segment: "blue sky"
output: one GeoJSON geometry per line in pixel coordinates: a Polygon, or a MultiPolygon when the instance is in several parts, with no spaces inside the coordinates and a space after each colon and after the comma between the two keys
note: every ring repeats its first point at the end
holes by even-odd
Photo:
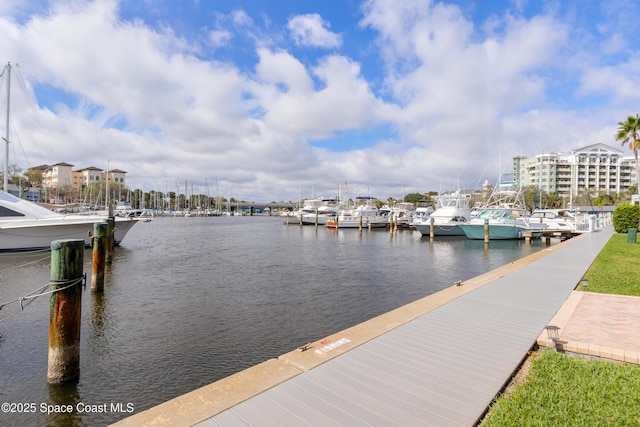
{"type": "MultiPolygon", "coordinates": [[[[82,167],[118,168],[127,171],[127,185],[145,190],[182,191],[185,182],[202,191],[217,181],[222,193],[241,199],[263,201],[334,195],[341,184],[348,183],[347,198],[367,191],[378,198],[399,197],[406,193],[475,188],[485,180],[494,182],[515,156],[578,148],[599,142],[620,148],[614,137],[617,122],[640,111],[640,54],[637,47],[640,6],[636,1],[445,1],[411,0],[243,1],[171,0],[33,1],[7,0],[0,5],[1,50],[12,67],[10,162],[22,168],[64,161],[82,167]]],[[[0,92],[6,100],[6,74],[0,92]]]]}

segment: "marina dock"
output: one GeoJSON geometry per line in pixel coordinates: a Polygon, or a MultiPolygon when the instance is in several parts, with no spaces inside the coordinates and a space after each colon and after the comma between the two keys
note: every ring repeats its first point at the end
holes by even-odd
{"type": "Polygon", "coordinates": [[[552,238],[557,238],[561,240],[565,240],[578,235],[583,234],[583,232],[572,230],[564,230],[544,229],[546,230],[527,231],[522,233],[522,237],[524,238],[526,243],[531,243],[532,239],[537,238],[544,238],[547,245],[549,245],[552,238]]]}
{"type": "MultiPolygon", "coordinates": [[[[482,418],[493,400],[510,380],[537,341],[543,343],[544,328],[564,316],[561,308],[568,302],[577,305],[573,292],[597,255],[613,233],[612,227],[606,227],[600,231],[583,234],[474,278],[453,284],[444,290],[258,365],[119,421],[116,426],[169,426],[360,425],[430,425],[473,426],[482,418]]],[[[632,350],[620,351],[610,349],[596,356],[638,363],[638,353],[632,350]]],[[[570,347],[580,353],[583,344],[570,347]]]]}

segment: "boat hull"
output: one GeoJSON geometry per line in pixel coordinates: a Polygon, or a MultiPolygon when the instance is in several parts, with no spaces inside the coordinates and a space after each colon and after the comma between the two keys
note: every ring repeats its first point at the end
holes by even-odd
{"type": "MultiPolygon", "coordinates": [[[[74,222],[31,221],[23,224],[16,222],[0,227],[0,251],[25,251],[50,248],[53,241],[70,239],[77,240],[84,240],[86,246],[90,246],[95,223],[103,222],[105,218],[88,218],[74,222]]],[[[116,219],[114,223],[114,233],[116,245],[120,243],[128,232],[138,220],[134,219],[116,219]]]]}
{"type": "MultiPolygon", "coordinates": [[[[509,224],[489,224],[489,240],[497,240],[520,239],[522,238],[522,233],[526,231],[530,231],[529,229],[509,224]]],[[[465,224],[459,226],[463,231],[467,238],[477,240],[484,239],[485,235],[484,224],[465,224]]]]}
{"type": "MultiPolygon", "coordinates": [[[[452,224],[448,225],[440,224],[434,224],[433,231],[435,236],[465,236],[465,231],[461,228],[459,224],[452,224]]],[[[431,235],[431,226],[429,223],[423,224],[414,224],[413,225],[422,235],[429,236],[431,235]]]]}
{"type": "Polygon", "coordinates": [[[319,225],[326,225],[329,220],[335,219],[336,215],[331,215],[321,214],[317,215],[311,214],[305,214],[302,218],[302,223],[306,225],[315,225],[316,223],[319,225]]]}
{"type": "Polygon", "coordinates": [[[326,222],[326,227],[331,228],[348,228],[352,229],[367,228],[383,228],[388,226],[388,221],[377,221],[373,220],[371,221],[364,219],[361,221],[357,218],[353,219],[331,219],[326,222]]]}

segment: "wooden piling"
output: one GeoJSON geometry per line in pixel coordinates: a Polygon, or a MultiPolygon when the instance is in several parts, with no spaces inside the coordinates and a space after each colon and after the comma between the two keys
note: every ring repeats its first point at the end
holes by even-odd
{"type": "Polygon", "coordinates": [[[81,306],[83,270],[84,240],[59,240],[51,242],[51,262],[50,285],[52,292],[50,299],[49,339],[47,380],[49,384],[61,384],[78,380],[80,368],[80,344],[81,306]]]}
{"type": "Polygon", "coordinates": [[[93,249],[92,256],[92,269],[91,290],[95,292],[103,292],[104,288],[104,281],[105,269],[108,225],[107,222],[94,224],[94,235],[92,245],[93,249]]]}
{"type": "Polygon", "coordinates": [[[110,217],[106,221],[107,225],[107,229],[106,252],[106,263],[111,264],[112,262],[115,244],[115,217],[110,217]]]}
{"type": "Polygon", "coordinates": [[[484,243],[487,244],[489,243],[489,221],[490,220],[486,219],[484,221],[484,243]]]}
{"type": "Polygon", "coordinates": [[[430,241],[433,241],[435,233],[434,222],[434,218],[432,217],[430,217],[430,232],[429,230],[430,241]]]}

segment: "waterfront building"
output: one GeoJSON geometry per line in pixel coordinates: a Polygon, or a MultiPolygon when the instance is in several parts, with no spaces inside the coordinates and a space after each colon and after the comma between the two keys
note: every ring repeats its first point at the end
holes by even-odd
{"type": "Polygon", "coordinates": [[[549,193],[555,193],[561,196],[570,198],[586,191],[593,196],[622,193],[628,190],[630,186],[638,184],[635,169],[635,161],[632,155],[625,156],[622,150],[603,144],[594,144],[569,151],[557,151],[545,153],[530,157],[520,156],[513,159],[514,176],[521,186],[534,186],[549,193]]]}
{"type": "Polygon", "coordinates": [[[113,169],[106,172],[102,169],[92,166],[77,170],[73,170],[74,165],[64,162],[60,162],[53,165],[43,165],[35,167],[29,169],[29,171],[40,171],[42,178],[41,182],[32,184],[41,186],[46,195],[43,199],[52,203],[61,203],[63,198],[67,200],[74,199],[79,199],[83,189],[91,187],[93,183],[99,182],[108,181],[124,186],[125,184],[125,177],[127,172],[119,169],[113,169]]]}

